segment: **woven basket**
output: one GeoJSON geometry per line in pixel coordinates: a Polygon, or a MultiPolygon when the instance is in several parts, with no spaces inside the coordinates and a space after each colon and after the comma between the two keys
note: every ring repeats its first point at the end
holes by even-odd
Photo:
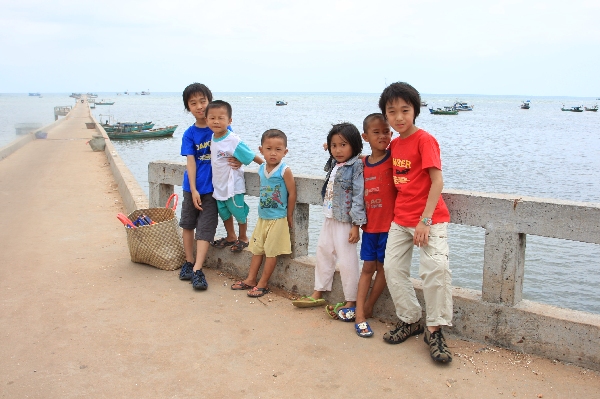
{"type": "Polygon", "coordinates": [[[160,208],[140,209],[133,212],[128,216],[130,220],[135,220],[143,213],[156,223],[149,226],[142,226],[135,228],[126,228],[127,234],[127,240],[130,252],[132,262],[147,264],[163,270],[175,270],[181,267],[186,260],[183,245],[174,208],[165,208],[160,208]]]}

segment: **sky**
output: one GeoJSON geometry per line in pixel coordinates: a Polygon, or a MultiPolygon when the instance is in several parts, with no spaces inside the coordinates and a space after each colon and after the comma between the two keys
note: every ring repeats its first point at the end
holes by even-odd
{"type": "Polygon", "coordinates": [[[407,81],[423,93],[546,96],[600,97],[600,0],[492,1],[354,0],[252,1],[230,0],[148,0],[142,1],[0,0],[0,93],[43,92],[115,92],[120,91],[181,92],[190,82],[202,82],[217,92],[344,92],[379,93],[390,82],[407,81]]]}

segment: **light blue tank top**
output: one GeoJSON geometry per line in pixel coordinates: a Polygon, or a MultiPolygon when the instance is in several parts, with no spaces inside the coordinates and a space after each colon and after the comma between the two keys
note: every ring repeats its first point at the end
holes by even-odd
{"type": "Polygon", "coordinates": [[[287,217],[287,208],[288,192],[283,177],[283,173],[285,172],[286,164],[282,162],[273,170],[268,177],[265,171],[266,163],[261,164],[258,171],[260,179],[260,194],[258,214],[260,218],[269,220],[287,217]]]}

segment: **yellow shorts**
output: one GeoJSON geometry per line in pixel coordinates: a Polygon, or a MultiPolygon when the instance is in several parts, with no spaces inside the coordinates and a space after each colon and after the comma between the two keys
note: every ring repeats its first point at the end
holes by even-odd
{"type": "Polygon", "coordinates": [[[266,255],[266,257],[274,257],[285,254],[291,254],[291,241],[287,217],[269,220],[260,218],[259,217],[249,243],[249,250],[255,255],[266,255]]]}

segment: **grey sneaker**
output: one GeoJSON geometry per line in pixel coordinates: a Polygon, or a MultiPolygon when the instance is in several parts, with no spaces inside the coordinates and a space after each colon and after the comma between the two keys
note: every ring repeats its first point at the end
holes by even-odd
{"type": "Polygon", "coordinates": [[[432,333],[431,333],[426,328],[424,338],[425,343],[429,345],[431,358],[435,361],[445,363],[452,361],[452,356],[446,344],[445,339],[442,333],[441,329],[432,333]]]}
{"type": "Polygon", "coordinates": [[[419,334],[423,332],[424,328],[421,323],[421,320],[411,324],[408,324],[400,320],[397,324],[395,329],[388,332],[384,334],[383,339],[387,342],[391,344],[398,344],[404,341],[411,336],[419,334]]]}
{"type": "Polygon", "coordinates": [[[182,266],[180,271],[179,278],[181,280],[191,280],[193,275],[193,266],[195,266],[191,263],[186,261],[182,266]]]}
{"type": "Polygon", "coordinates": [[[208,286],[205,276],[202,270],[200,269],[193,272],[192,281],[192,285],[194,289],[201,290],[206,290],[208,286]]]}

